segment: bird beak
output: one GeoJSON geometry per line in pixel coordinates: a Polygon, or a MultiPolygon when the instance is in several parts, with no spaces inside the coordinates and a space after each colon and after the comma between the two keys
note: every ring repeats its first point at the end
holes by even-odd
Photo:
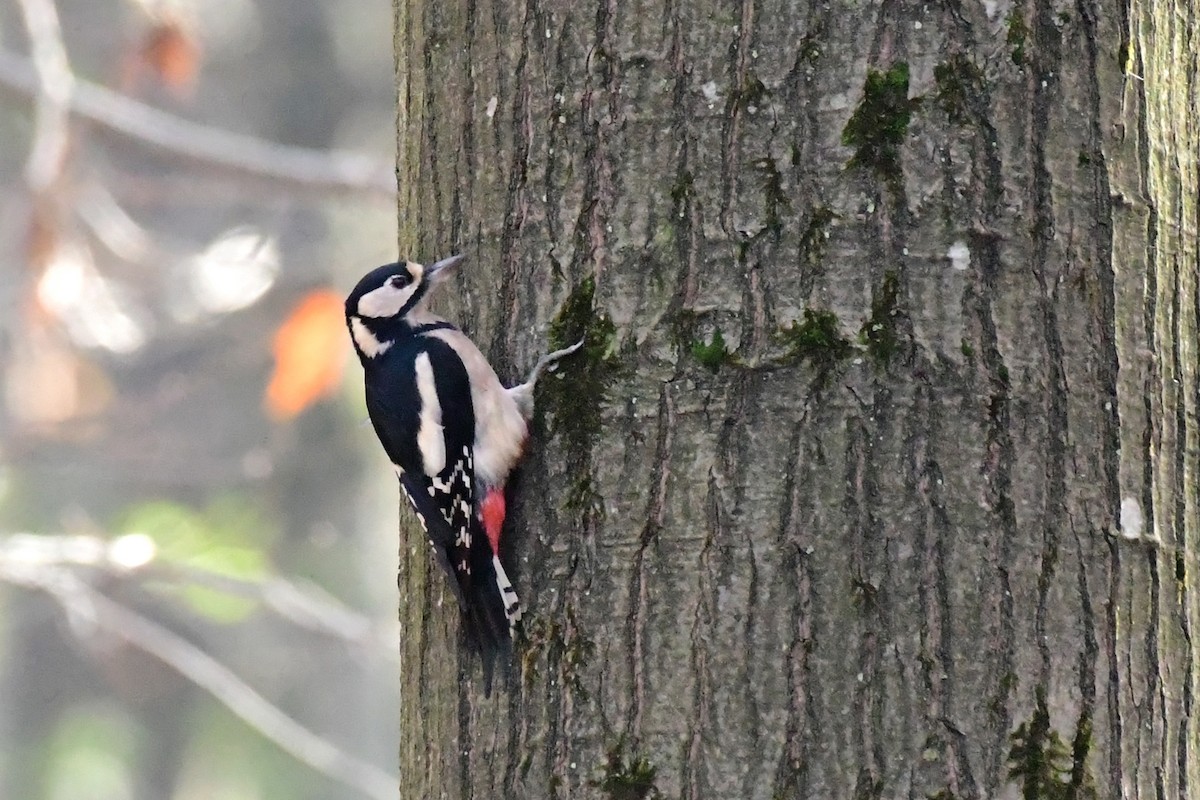
{"type": "Polygon", "coordinates": [[[466,257],[461,254],[457,254],[441,260],[433,264],[426,268],[426,278],[431,281],[438,282],[442,281],[448,276],[455,266],[466,257]]]}

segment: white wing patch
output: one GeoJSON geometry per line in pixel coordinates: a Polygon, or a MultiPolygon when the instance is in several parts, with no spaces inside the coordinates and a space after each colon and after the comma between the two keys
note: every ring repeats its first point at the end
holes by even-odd
{"type": "Polygon", "coordinates": [[[446,466],[445,440],[442,423],[442,411],[434,380],[433,370],[428,353],[422,352],[416,357],[414,366],[421,407],[417,442],[426,475],[436,477],[446,466]]]}
{"type": "Polygon", "coordinates": [[[423,335],[442,340],[452,348],[465,366],[470,380],[472,402],[476,420],[476,438],[474,442],[475,475],[482,483],[502,486],[520,457],[527,435],[527,426],[517,402],[502,385],[487,360],[469,338],[456,329],[437,329],[423,335]]]}

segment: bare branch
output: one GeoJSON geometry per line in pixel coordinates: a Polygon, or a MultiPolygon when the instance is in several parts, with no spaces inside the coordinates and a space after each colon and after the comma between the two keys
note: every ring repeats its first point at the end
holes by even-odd
{"type": "Polygon", "coordinates": [[[33,59],[32,93],[36,96],[36,116],[32,145],[25,169],[26,180],[35,195],[40,195],[56,181],[65,162],[69,141],[69,105],[74,82],[62,37],[57,11],[53,0],[19,0],[31,44],[33,59]]]}
{"type": "Polygon", "coordinates": [[[164,579],[176,585],[182,582],[192,583],[229,594],[254,600],[294,625],[358,646],[366,646],[393,659],[398,659],[395,634],[384,631],[371,619],[345,606],[315,587],[298,585],[285,578],[273,576],[261,581],[246,580],[207,571],[175,565],[157,565],[144,571],[147,579],[164,579]]]}
{"type": "Polygon", "coordinates": [[[319,772],[380,800],[394,800],[399,779],[389,775],[377,767],[351,755],[301,725],[267,700],[226,667],[201,649],[169,630],[138,613],[115,602],[80,581],[87,600],[94,612],[97,624],[153,655],[204,689],[236,715],[293,756],[319,772]]]}
{"type": "Polygon", "coordinates": [[[258,602],[292,624],[356,646],[365,646],[392,659],[398,658],[395,633],[384,629],[368,617],[353,610],[314,586],[301,586],[282,576],[269,576],[262,580],[244,579],[174,563],[159,559],[152,539],[140,533],[111,538],[87,534],[57,535],[18,533],[0,538],[0,574],[15,583],[14,574],[35,575],[40,569],[60,567],[83,567],[102,572],[111,577],[139,580],[145,588],[153,588],[153,582],[168,583],[175,587],[189,583],[258,602]]]}
{"type": "MultiPolygon", "coordinates": [[[[370,157],[345,152],[325,151],[289,146],[188,121],[96,84],[75,77],[67,99],[70,112],[97,124],[107,130],[189,161],[302,188],[366,193],[389,197],[396,195],[395,178],[391,167],[370,157]]],[[[28,60],[12,53],[0,51],[0,86],[28,97],[39,96],[39,78],[28,60]]],[[[27,3],[41,3],[47,0],[21,0],[27,3]]]]}
{"type": "MultiPolygon", "coordinates": [[[[116,635],[155,657],[209,693],[236,715],[294,757],[325,775],[378,800],[394,800],[399,780],[375,766],[351,755],[297,722],[240,679],[236,674],[200,648],[158,623],[102,594],[68,567],[0,559],[0,580],[44,591],[54,597],[69,616],[116,635]]],[[[81,561],[90,561],[100,557],[81,536],[75,543],[81,561]]]]}

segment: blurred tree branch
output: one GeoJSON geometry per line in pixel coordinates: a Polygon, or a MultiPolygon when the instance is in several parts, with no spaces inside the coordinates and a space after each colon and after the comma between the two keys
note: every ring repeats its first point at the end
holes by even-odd
{"type": "Polygon", "coordinates": [[[143,571],[147,583],[160,580],[175,586],[185,583],[195,584],[231,595],[254,600],[294,625],[340,640],[348,644],[368,648],[393,660],[398,660],[395,631],[384,630],[372,620],[344,606],[317,587],[309,586],[302,587],[283,577],[270,577],[262,581],[247,580],[196,568],[172,564],[146,567],[143,571]]]}
{"type": "Polygon", "coordinates": [[[16,534],[0,540],[0,581],[45,592],[55,600],[70,619],[110,633],[153,656],[213,696],[230,711],[295,758],[323,774],[378,800],[393,800],[399,779],[352,755],[298,723],[204,650],[161,624],[103,594],[84,576],[87,569],[112,577],[174,575],[240,595],[256,597],[292,622],[358,644],[370,638],[371,622],[327,598],[318,598],[278,578],[259,584],[187,568],[168,567],[165,571],[153,571],[154,549],[148,537],[128,536],[109,541],[93,536],[55,536],[16,534]]]}
{"type": "Polygon", "coordinates": [[[57,180],[65,163],[69,142],[69,106],[74,87],[74,80],[64,46],[56,7],[51,0],[19,0],[31,45],[32,59],[31,91],[36,99],[36,118],[31,150],[26,165],[26,181],[35,196],[46,192],[57,180]]]}
{"type": "MultiPolygon", "coordinates": [[[[101,129],[190,161],[299,188],[360,193],[391,197],[396,191],[393,169],[385,163],[366,156],[344,152],[315,150],[285,145],[188,121],[96,84],[74,77],[65,98],[70,113],[97,124],[101,129]]],[[[0,51],[0,87],[23,97],[38,98],[43,94],[41,72],[30,60],[10,52],[0,51]]],[[[40,4],[42,0],[22,0],[27,3],[40,4]]]]}
{"type": "Polygon", "coordinates": [[[154,543],[142,534],[131,534],[111,539],[90,535],[47,535],[19,533],[0,538],[0,580],[24,585],[36,579],[23,577],[26,571],[44,568],[89,568],[114,578],[137,578],[145,587],[159,581],[175,587],[186,584],[193,584],[254,601],[296,626],[358,646],[369,647],[387,657],[394,658],[395,631],[382,630],[374,621],[346,606],[316,587],[299,585],[283,577],[271,576],[261,581],[235,577],[207,570],[157,559],[154,543]]]}

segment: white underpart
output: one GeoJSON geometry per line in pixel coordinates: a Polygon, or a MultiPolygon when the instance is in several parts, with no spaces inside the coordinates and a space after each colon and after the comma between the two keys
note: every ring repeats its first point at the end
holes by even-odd
{"type": "Polygon", "coordinates": [[[429,476],[437,475],[445,468],[446,462],[445,442],[442,421],[442,411],[436,389],[432,367],[428,353],[422,352],[416,358],[414,363],[417,387],[421,405],[417,442],[421,454],[425,472],[429,476]]]}
{"type": "Polygon", "coordinates": [[[369,358],[374,358],[386,352],[392,345],[393,341],[381,341],[373,334],[362,320],[357,317],[352,317],[350,322],[352,335],[360,351],[369,358]]]}
{"type": "Polygon", "coordinates": [[[517,402],[503,386],[483,355],[464,333],[455,329],[437,329],[423,335],[441,339],[455,351],[467,370],[471,388],[476,430],[473,452],[476,478],[485,485],[501,486],[520,457],[527,435],[527,426],[517,402]]]}
{"type": "Polygon", "coordinates": [[[510,636],[513,632],[516,625],[521,619],[521,611],[517,594],[506,574],[497,555],[493,557],[493,565],[498,586],[504,607],[504,611],[510,626],[510,636]]]}

